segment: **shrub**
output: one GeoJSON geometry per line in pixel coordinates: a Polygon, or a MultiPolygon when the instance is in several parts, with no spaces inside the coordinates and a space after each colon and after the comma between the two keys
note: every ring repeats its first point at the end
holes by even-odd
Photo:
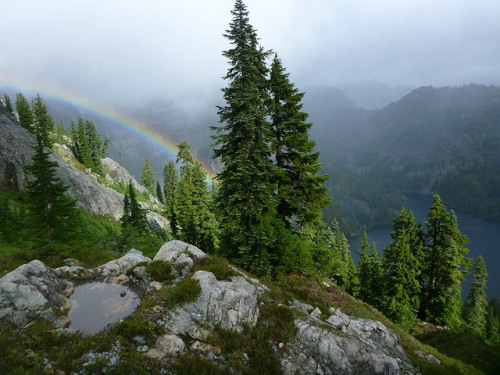
{"type": "Polygon", "coordinates": [[[170,282],[173,280],[173,276],[171,275],[172,269],[172,265],[165,261],[160,260],[156,260],[146,266],[147,271],[148,271],[153,279],[158,282],[170,282]]]}
{"type": "Polygon", "coordinates": [[[185,304],[189,302],[193,302],[201,293],[201,288],[198,281],[191,278],[187,278],[182,281],[178,283],[175,287],[171,288],[166,288],[160,291],[160,297],[164,302],[168,309],[172,309],[177,306],[185,304]]]}
{"type": "Polygon", "coordinates": [[[218,280],[229,280],[232,276],[236,276],[238,275],[236,271],[230,267],[229,262],[223,257],[214,255],[210,256],[207,256],[199,261],[194,268],[194,272],[201,270],[212,272],[218,280]]]}

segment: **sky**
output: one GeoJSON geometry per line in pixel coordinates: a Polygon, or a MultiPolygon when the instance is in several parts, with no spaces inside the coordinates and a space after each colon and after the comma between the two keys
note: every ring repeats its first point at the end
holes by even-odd
{"type": "MultiPolygon", "coordinates": [[[[219,89],[226,84],[222,79],[229,65],[221,53],[230,46],[223,35],[229,24],[234,0],[6,0],[2,0],[0,23],[0,85],[5,81],[68,92],[110,103],[130,103],[157,97],[190,99],[194,102],[220,93],[219,89]]],[[[391,86],[458,86],[471,83],[500,84],[500,0],[246,0],[251,23],[256,29],[262,45],[277,52],[298,88],[317,86],[338,86],[375,81],[391,86]]]]}

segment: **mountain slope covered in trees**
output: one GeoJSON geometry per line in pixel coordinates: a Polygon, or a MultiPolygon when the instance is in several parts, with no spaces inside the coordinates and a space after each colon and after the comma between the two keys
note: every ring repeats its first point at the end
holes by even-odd
{"type": "Polygon", "coordinates": [[[306,110],[310,111],[314,126],[311,133],[317,142],[325,170],[332,177],[330,186],[336,201],[328,214],[339,217],[348,210],[353,210],[350,224],[347,219],[343,228],[352,229],[360,223],[370,226],[385,221],[404,203],[403,194],[411,192],[438,193],[454,208],[474,213],[489,218],[500,219],[500,87],[471,85],[457,88],[444,88],[422,87],[413,91],[397,103],[393,103],[381,110],[370,111],[348,108],[317,111],[316,104],[306,101],[306,110]]]}

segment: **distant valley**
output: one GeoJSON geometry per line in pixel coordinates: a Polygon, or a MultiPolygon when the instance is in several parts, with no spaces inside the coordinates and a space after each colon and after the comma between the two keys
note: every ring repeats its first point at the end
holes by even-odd
{"type": "MultiPolygon", "coordinates": [[[[370,227],[381,224],[388,224],[404,204],[408,193],[439,193],[450,207],[500,221],[500,87],[472,85],[455,88],[420,87],[400,98],[410,88],[395,90],[373,85],[364,88],[344,88],[357,99],[353,100],[338,88],[326,87],[308,88],[304,100],[304,110],[309,113],[312,124],[311,135],[316,141],[324,171],[330,176],[328,183],[333,201],[325,211],[325,221],[330,222],[334,216],[338,218],[346,235],[358,233],[363,226],[370,227]],[[363,109],[359,106],[373,107],[384,103],[388,105],[376,110],[363,109]],[[367,100],[370,95],[378,97],[372,101],[367,100]]],[[[190,142],[193,152],[216,171],[217,165],[211,158],[211,132],[209,127],[217,124],[216,101],[200,103],[197,108],[187,111],[176,103],[158,99],[147,104],[121,110],[151,128],[165,134],[175,145],[184,139],[190,142]]],[[[60,119],[68,126],[80,116],[92,118],[101,134],[108,134],[112,142],[109,155],[116,160],[123,160],[124,165],[136,176],[140,175],[145,158],[149,158],[159,178],[164,165],[172,156],[145,139],[132,135],[129,131],[107,121],[94,113],[88,113],[66,102],[49,101],[49,108],[54,118],[60,119]]]]}

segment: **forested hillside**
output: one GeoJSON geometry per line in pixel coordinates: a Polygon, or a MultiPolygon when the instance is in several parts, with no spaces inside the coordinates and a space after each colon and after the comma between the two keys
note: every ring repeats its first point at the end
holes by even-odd
{"type": "Polygon", "coordinates": [[[353,230],[360,222],[368,226],[385,221],[403,202],[403,194],[409,192],[438,193],[454,208],[478,214],[489,218],[500,219],[500,88],[475,85],[456,88],[443,88],[423,87],[415,90],[398,102],[376,111],[359,110],[348,108],[317,112],[314,103],[305,101],[315,125],[312,129],[312,135],[317,141],[325,170],[332,177],[329,184],[336,201],[329,211],[327,216],[343,216],[348,211],[352,211],[344,223],[344,229],[353,230]]]}

